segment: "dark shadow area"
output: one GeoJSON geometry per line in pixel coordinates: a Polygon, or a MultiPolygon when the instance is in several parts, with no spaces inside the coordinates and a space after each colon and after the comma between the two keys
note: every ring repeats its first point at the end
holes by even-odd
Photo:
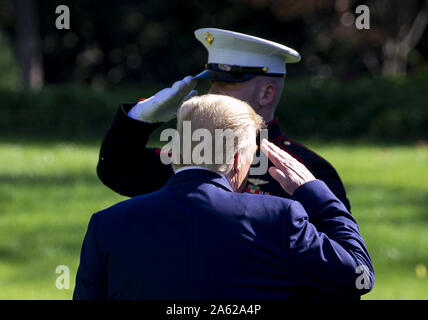
{"type": "MultiPolygon", "coordinates": [[[[381,215],[387,222],[400,225],[409,221],[417,221],[428,224],[428,192],[422,191],[414,188],[406,187],[388,187],[370,184],[366,184],[362,183],[357,185],[347,185],[346,190],[351,199],[351,206],[353,203],[353,194],[355,195],[363,193],[365,194],[366,203],[358,202],[357,206],[359,219],[362,221],[368,221],[382,219],[379,217],[371,217],[363,212],[367,209],[373,210],[372,209],[377,207],[381,208],[386,213],[381,215]],[[414,214],[410,217],[407,216],[407,212],[401,216],[395,212],[400,210],[399,206],[405,206],[410,205],[415,208],[414,214]],[[389,215],[387,210],[394,211],[394,214],[389,215]]],[[[355,210],[355,203],[353,207],[355,210]]]]}
{"type": "MultiPolygon", "coordinates": [[[[310,79],[296,80],[286,80],[286,86],[276,112],[282,129],[291,138],[301,140],[360,142],[379,144],[426,144],[428,137],[426,126],[428,115],[426,104],[428,100],[428,71],[419,75],[400,80],[385,78],[360,77],[351,83],[340,82],[336,79],[326,79],[322,87],[313,89],[310,79]]],[[[112,123],[121,102],[137,102],[140,97],[149,97],[165,87],[150,85],[151,89],[140,90],[136,85],[133,89],[123,89],[119,86],[111,90],[105,89],[98,91],[90,86],[63,85],[59,86],[47,86],[39,92],[0,90],[3,105],[0,109],[0,137],[1,141],[32,142],[43,141],[50,142],[65,141],[99,145],[112,123]]],[[[167,127],[174,127],[174,121],[163,125],[167,127]]],[[[201,90],[200,94],[207,93],[201,90]]]]}
{"type": "MultiPolygon", "coordinates": [[[[28,230],[20,230],[19,233],[14,235],[15,241],[19,243],[19,247],[17,249],[5,247],[0,248],[0,260],[16,264],[28,264],[28,269],[34,268],[32,261],[36,260],[39,268],[41,263],[40,256],[44,256],[46,250],[56,250],[63,255],[68,255],[75,256],[77,261],[86,229],[87,223],[82,225],[74,223],[75,224],[60,224],[40,226],[32,228],[28,230]],[[46,244],[42,248],[39,243],[41,241],[46,244]]],[[[51,270],[39,270],[41,269],[30,270],[30,274],[38,274],[42,278],[55,271],[55,265],[53,265],[51,270]]],[[[7,279],[10,281],[22,281],[22,275],[17,275],[15,279],[7,279]]],[[[58,266],[62,261],[57,261],[58,266]]],[[[44,259],[51,259],[51,257],[47,257],[44,259]]],[[[90,216],[88,214],[88,222],[90,216]]]]}
{"type": "Polygon", "coordinates": [[[28,257],[26,253],[21,250],[17,250],[12,248],[6,247],[0,247],[0,260],[4,262],[5,261],[11,262],[14,263],[22,263],[28,261],[28,257]]]}
{"type": "Polygon", "coordinates": [[[54,186],[54,187],[71,185],[78,183],[83,183],[86,185],[99,185],[103,183],[97,177],[94,167],[93,174],[77,172],[72,174],[48,175],[24,175],[14,176],[4,175],[0,175],[0,184],[5,183],[12,185],[18,188],[21,187],[35,186],[46,187],[54,186]]]}

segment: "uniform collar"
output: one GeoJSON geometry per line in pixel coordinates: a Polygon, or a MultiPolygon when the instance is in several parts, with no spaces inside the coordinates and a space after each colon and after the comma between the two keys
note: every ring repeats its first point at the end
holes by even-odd
{"type": "Polygon", "coordinates": [[[285,136],[285,135],[281,130],[277,118],[275,118],[267,123],[266,124],[268,131],[268,140],[271,141],[279,137],[280,136],[285,136]]]}
{"type": "Polygon", "coordinates": [[[181,170],[173,175],[167,182],[166,186],[170,186],[181,183],[193,180],[213,184],[226,190],[233,192],[229,182],[225,176],[208,170],[204,168],[193,167],[185,170],[181,170]]]}

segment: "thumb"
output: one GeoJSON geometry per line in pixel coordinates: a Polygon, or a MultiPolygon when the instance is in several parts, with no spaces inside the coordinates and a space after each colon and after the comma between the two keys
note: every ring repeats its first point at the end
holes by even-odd
{"type": "Polygon", "coordinates": [[[286,177],[284,173],[276,167],[273,166],[268,169],[270,174],[274,179],[280,183],[283,182],[284,179],[286,179],[286,177]]]}
{"type": "Polygon", "coordinates": [[[289,192],[288,187],[289,183],[289,179],[285,174],[284,172],[273,166],[268,169],[268,170],[270,174],[281,186],[288,194],[289,192]]]}
{"type": "Polygon", "coordinates": [[[188,92],[192,90],[196,87],[198,81],[191,76],[187,76],[181,80],[175,82],[171,87],[171,89],[175,91],[177,94],[183,92],[188,92]]]}
{"type": "Polygon", "coordinates": [[[196,90],[192,90],[191,92],[184,97],[183,102],[189,100],[189,99],[198,95],[198,91],[196,90]]]}

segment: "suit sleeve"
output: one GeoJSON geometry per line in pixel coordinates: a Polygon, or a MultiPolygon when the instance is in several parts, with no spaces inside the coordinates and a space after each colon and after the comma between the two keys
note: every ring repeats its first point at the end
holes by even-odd
{"type": "Polygon", "coordinates": [[[288,252],[300,285],[311,287],[317,290],[330,292],[334,294],[344,294],[361,295],[366,293],[372,289],[374,284],[374,272],[371,260],[364,241],[361,235],[356,221],[344,206],[328,188],[325,183],[319,180],[315,180],[307,183],[296,190],[294,196],[297,201],[290,206],[288,217],[289,243],[288,252]]]}
{"type": "Polygon", "coordinates": [[[73,297],[74,300],[104,300],[106,297],[106,258],[101,249],[97,235],[96,214],[91,217],[81,250],[80,263],[76,277],[76,282],[73,297]]]}
{"type": "Polygon", "coordinates": [[[97,169],[97,175],[104,184],[119,194],[131,197],[156,191],[162,187],[168,180],[173,175],[173,171],[170,165],[165,165],[161,162],[159,153],[160,149],[145,147],[152,132],[161,125],[159,123],[155,124],[147,123],[132,119],[126,114],[135,103],[131,104],[121,104],[114,120],[103,141],[100,151],[97,169]]]}

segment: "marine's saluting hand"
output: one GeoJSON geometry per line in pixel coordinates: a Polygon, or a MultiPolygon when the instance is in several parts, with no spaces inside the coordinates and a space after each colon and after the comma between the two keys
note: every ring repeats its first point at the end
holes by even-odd
{"type": "Polygon", "coordinates": [[[198,81],[191,76],[187,76],[182,80],[175,82],[171,87],[162,90],[153,96],[137,104],[130,110],[128,114],[131,118],[142,121],[153,123],[166,122],[174,118],[177,110],[184,101],[198,94],[194,89],[198,81]]]}
{"type": "Polygon", "coordinates": [[[286,152],[264,138],[261,144],[261,149],[275,166],[269,168],[269,172],[274,179],[279,182],[281,186],[288,194],[292,195],[298,187],[308,182],[316,179],[308,169],[301,163],[286,152]]]}

